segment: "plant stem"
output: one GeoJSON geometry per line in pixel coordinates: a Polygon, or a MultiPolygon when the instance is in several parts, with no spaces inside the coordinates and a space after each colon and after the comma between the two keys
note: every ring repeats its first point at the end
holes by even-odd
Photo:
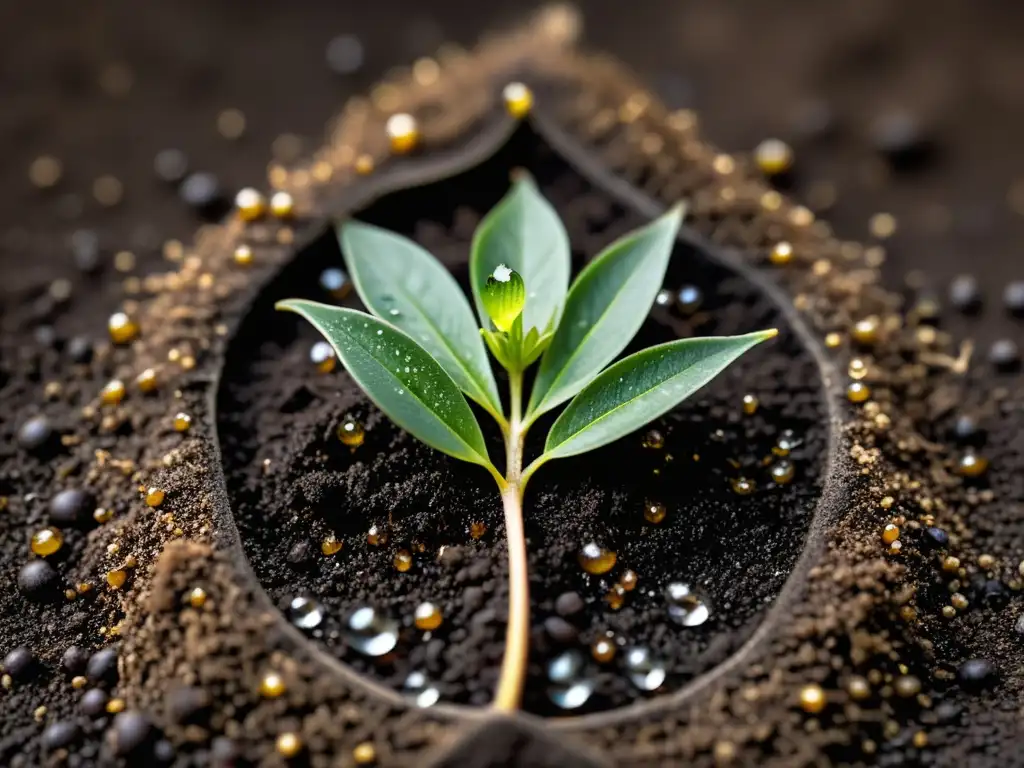
{"type": "Polygon", "coordinates": [[[522,506],[524,486],[522,479],[523,445],[526,431],[521,419],[522,372],[511,371],[510,376],[510,388],[511,412],[506,440],[507,461],[505,483],[502,493],[509,563],[509,606],[505,650],[493,707],[502,711],[514,711],[519,708],[527,666],[529,635],[529,591],[527,558],[522,506]]]}

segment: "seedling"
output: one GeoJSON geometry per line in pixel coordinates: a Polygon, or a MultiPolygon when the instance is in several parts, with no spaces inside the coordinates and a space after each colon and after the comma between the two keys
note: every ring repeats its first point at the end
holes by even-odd
{"type": "Polygon", "coordinates": [[[276,308],[296,312],[312,323],[333,346],[352,378],[393,422],[429,446],[461,460],[480,465],[495,478],[503,503],[509,561],[509,612],[505,652],[493,707],[510,712],[520,705],[528,653],[529,605],[526,547],[523,524],[523,494],[532,475],[547,462],[597,449],[637,430],[692,395],[751,347],[776,335],[775,329],[733,337],[690,338],[654,346],[611,364],[640,329],[661,286],[683,216],[682,205],[611,244],[582,270],[570,287],[570,244],[560,218],[525,174],[475,230],[470,259],[470,279],[479,325],[467,300],[449,270],[417,244],[393,232],[351,220],[339,227],[339,236],[346,263],[360,298],[370,313],[297,299],[281,301],[276,308]],[[467,397],[494,418],[503,433],[506,456],[504,474],[490,461],[479,424],[467,397]],[[543,452],[526,465],[523,454],[525,436],[538,417],[568,402],[547,433],[543,452]],[[507,373],[509,395],[506,409],[487,356],[487,348],[507,373]],[[524,370],[540,360],[524,410],[524,370]]]}

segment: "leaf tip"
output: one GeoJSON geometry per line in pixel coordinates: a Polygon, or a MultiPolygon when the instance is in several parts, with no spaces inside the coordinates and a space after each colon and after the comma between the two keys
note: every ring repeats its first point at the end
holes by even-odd
{"type": "Polygon", "coordinates": [[[516,187],[525,186],[534,187],[535,183],[531,174],[524,168],[517,167],[510,172],[510,180],[516,187]]]}
{"type": "Polygon", "coordinates": [[[688,204],[684,201],[679,201],[668,210],[666,217],[676,220],[677,225],[682,223],[688,211],[688,204]]]}
{"type": "Polygon", "coordinates": [[[760,341],[765,341],[776,337],[779,333],[778,329],[774,328],[761,331],[756,334],[759,338],[760,341]]]}
{"type": "Polygon", "coordinates": [[[298,311],[297,301],[292,299],[283,300],[277,301],[274,305],[275,310],[280,311],[287,311],[294,312],[298,311]]]}

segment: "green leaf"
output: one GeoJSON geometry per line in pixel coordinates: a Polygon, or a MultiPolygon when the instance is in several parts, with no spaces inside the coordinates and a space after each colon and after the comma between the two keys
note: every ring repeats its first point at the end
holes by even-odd
{"type": "Polygon", "coordinates": [[[527,423],[575,395],[624,349],[643,324],[662,285],[677,233],[684,214],[681,204],[648,225],[624,236],[603,251],[582,270],[570,289],[562,318],[538,370],[527,411],[527,423]]]}
{"type": "Polygon", "coordinates": [[[313,324],[332,345],[351,376],[377,406],[396,424],[424,443],[453,457],[483,466],[495,473],[487,455],[481,430],[470,407],[452,379],[424,348],[402,331],[376,317],[356,310],[301,300],[292,299],[276,303],[276,309],[296,312],[313,324]]]}
{"type": "Polygon", "coordinates": [[[490,328],[490,322],[483,303],[482,293],[487,279],[499,265],[506,265],[520,274],[524,282],[527,296],[522,316],[524,333],[535,327],[542,332],[554,327],[560,317],[569,282],[571,253],[567,234],[556,212],[538,191],[532,179],[524,174],[515,181],[511,190],[486,216],[474,234],[470,263],[470,276],[475,303],[483,328],[490,328]]]}
{"type": "Polygon", "coordinates": [[[759,343],[777,335],[774,329],[740,336],[684,339],[645,349],[618,362],[599,375],[574,398],[554,423],[547,437],[545,452],[538,462],[575,455],[597,448],[625,436],[663,414],[701,388],[747,350],[759,343]]]}
{"type": "Polygon", "coordinates": [[[387,230],[351,220],[338,228],[338,236],[348,268],[360,298],[371,312],[409,334],[442,366],[463,392],[497,417],[503,412],[496,384],[471,307],[455,279],[439,261],[413,241],[387,230]]]}

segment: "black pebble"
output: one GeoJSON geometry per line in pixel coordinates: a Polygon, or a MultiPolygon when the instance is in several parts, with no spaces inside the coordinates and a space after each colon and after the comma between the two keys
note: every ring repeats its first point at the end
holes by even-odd
{"type": "Polygon", "coordinates": [[[168,765],[174,761],[175,757],[175,751],[173,745],[167,739],[162,739],[157,741],[153,748],[153,756],[158,764],[168,765]]]}
{"type": "Polygon", "coordinates": [[[153,743],[157,735],[157,731],[150,718],[140,712],[126,711],[118,714],[114,719],[113,726],[115,749],[119,755],[138,755],[153,743]]]}
{"type": "Polygon", "coordinates": [[[949,537],[947,532],[940,528],[936,527],[930,527],[925,530],[925,542],[936,548],[944,548],[948,546],[949,542],[949,537]]]}
{"type": "Polygon", "coordinates": [[[875,149],[885,157],[895,169],[907,169],[925,164],[932,155],[933,147],[919,120],[909,112],[902,110],[881,115],[872,122],[869,133],[871,142],[875,149]]]}
{"type": "Polygon", "coordinates": [[[988,608],[999,610],[1003,608],[1008,604],[1010,597],[1009,591],[1007,587],[999,581],[994,579],[980,579],[977,583],[973,584],[974,600],[988,608]]]}
{"type": "Polygon", "coordinates": [[[30,451],[40,452],[52,447],[54,440],[54,432],[49,421],[45,416],[40,415],[31,418],[21,425],[17,438],[20,446],[30,451]]]}
{"type": "Polygon", "coordinates": [[[1015,631],[1018,635],[1024,636],[1024,612],[1023,614],[1019,615],[1014,627],[1015,631]]]}
{"type": "Polygon", "coordinates": [[[172,184],[180,183],[185,177],[188,171],[188,159],[183,151],[171,148],[159,151],[154,158],[154,170],[157,176],[161,181],[172,184]]]}
{"type": "Polygon", "coordinates": [[[984,442],[986,435],[985,430],[981,428],[975,418],[967,414],[962,414],[955,420],[952,430],[952,434],[958,443],[966,445],[978,445],[984,442]]]}
{"type": "Polygon", "coordinates": [[[985,687],[994,683],[996,679],[996,670],[988,659],[972,659],[963,663],[958,670],[958,678],[964,687],[976,690],[985,687]]]}
{"type": "Polygon", "coordinates": [[[33,334],[36,344],[41,347],[46,348],[50,348],[55,346],[57,341],[57,337],[55,329],[50,325],[39,325],[34,329],[33,334]]]}
{"type": "Polygon", "coordinates": [[[208,714],[208,710],[211,704],[211,698],[206,690],[190,686],[182,686],[174,689],[169,693],[166,700],[167,712],[174,721],[180,723],[194,723],[201,720],[208,714]]]}
{"type": "Polygon", "coordinates": [[[92,514],[95,508],[95,499],[89,492],[79,489],[72,488],[61,491],[52,498],[49,505],[49,519],[51,523],[60,526],[73,526],[93,522],[92,514]]]}
{"type": "Polygon", "coordinates": [[[360,40],[353,35],[344,34],[330,40],[326,48],[325,57],[329,68],[337,74],[346,75],[354,73],[362,66],[364,58],[363,46],[360,40]]]}
{"type": "Polygon", "coordinates": [[[981,307],[982,299],[981,292],[976,278],[971,275],[959,275],[950,283],[949,294],[950,303],[959,311],[967,313],[976,311],[981,307]]]}
{"type": "Polygon", "coordinates": [[[84,336],[75,336],[69,340],[66,350],[68,357],[73,363],[80,364],[87,364],[91,362],[94,352],[92,340],[84,336]]]}
{"type": "Polygon", "coordinates": [[[1019,316],[1024,316],[1024,281],[1013,281],[1005,287],[1003,297],[1003,301],[1006,308],[1010,313],[1019,316]]]}
{"type": "Polygon", "coordinates": [[[555,609],[558,614],[563,617],[574,615],[582,611],[584,607],[584,603],[581,597],[575,592],[567,592],[560,595],[555,602],[555,609]]]}
{"type": "Polygon", "coordinates": [[[81,729],[74,721],[56,721],[46,728],[42,734],[41,741],[43,748],[48,751],[69,747],[77,741],[81,734],[81,729]]]}
{"type": "Polygon", "coordinates": [[[179,188],[179,193],[183,202],[202,216],[210,218],[216,217],[226,210],[226,203],[224,194],[217,177],[210,173],[204,172],[197,172],[186,177],[179,188]]]}
{"type": "Polygon", "coordinates": [[[1018,345],[1012,339],[1001,339],[994,342],[989,350],[989,361],[997,368],[1001,370],[1013,370],[1020,366],[1020,351],[1018,345]]]}
{"type": "Polygon", "coordinates": [[[939,723],[949,723],[959,720],[961,713],[961,708],[953,702],[942,702],[936,707],[935,712],[936,717],[939,723]]]}
{"type": "Polygon", "coordinates": [[[86,668],[86,675],[91,683],[98,685],[103,683],[114,684],[118,681],[117,652],[114,648],[105,648],[96,652],[89,658],[86,668]]]}
{"type": "Polygon", "coordinates": [[[18,576],[18,586],[22,593],[29,599],[40,602],[52,599],[55,595],[59,577],[58,573],[50,564],[43,560],[37,559],[27,562],[21,569],[18,576]]]}
{"type": "Polygon", "coordinates": [[[32,674],[36,666],[34,658],[31,652],[28,648],[22,646],[14,648],[4,657],[2,665],[4,672],[16,680],[23,680],[29,678],[32,674]]]}
{"type": "Polygon", "coordinates": [[[578,638],[578,632],[575,627],[564,619],[556,616],[548,617],[544,622],[544,627],[545,631],[550,638],[556,642],[565,645],[570,645],[575,644],[578,638]]]}
{"type": "Polygon", "coordinates": [[[100,266],[100,256],[99,239],[96,233],[90,230],[81,229],[74,232],[70,238],[70,246],[74,263],[79,270],[85,273],[95,272],[100,266]]]}
{"type": "Polygon", "coordinates": [[[312,544],[307,540],[300,540],[292,546],[287,555],[288,562],[295,564],[301,564],[310,561],[312,554],[312,544]]]}
{"type": "Polygon", "coordinates": [[[106,692],[98,688],[93,688],[86,691],[83,695],[80,701],[80,705],[83,712],[90,717],[99,717],[105,713],[108,696],[106,692]]]}
{"type": "Polygon", "coordinates": [[[70,676],[76,676],[81,674],[85,670],[90,657],[89,652],[81,647],[72,645],[66,649],[63,655],[61,664],[64,671],[70,676]]]}

